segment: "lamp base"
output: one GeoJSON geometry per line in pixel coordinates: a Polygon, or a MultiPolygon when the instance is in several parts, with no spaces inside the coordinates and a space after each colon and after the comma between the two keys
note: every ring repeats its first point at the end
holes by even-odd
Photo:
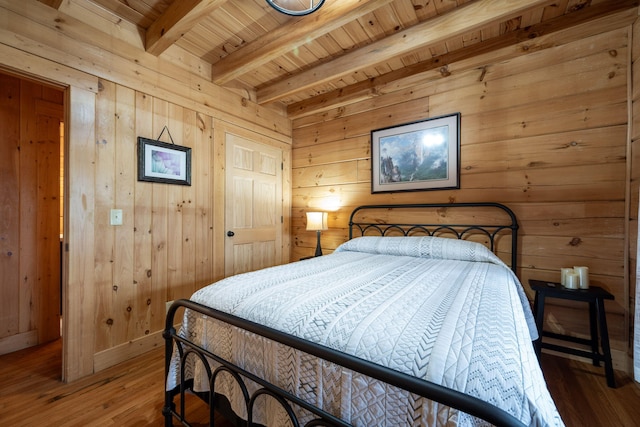
{"type": "Polygon", "coordinates": [[[322,253],[322,252],[320,240],[321,231],[319,230],[316,231],[317,235],[317,242],[315,254],[316,257],[324,255],[322,253]]]}

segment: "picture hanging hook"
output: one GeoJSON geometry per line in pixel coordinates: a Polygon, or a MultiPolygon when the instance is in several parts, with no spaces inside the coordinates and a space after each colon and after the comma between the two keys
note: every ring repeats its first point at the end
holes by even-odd
{"type": "Polygon", "coordinates": [[[165,125],[157,139],[159,141],[161,137],[165,130],[166,130],[171,141],[171,144],[175,145],[175,144],[169,130],[167,126],[165,125]]]}

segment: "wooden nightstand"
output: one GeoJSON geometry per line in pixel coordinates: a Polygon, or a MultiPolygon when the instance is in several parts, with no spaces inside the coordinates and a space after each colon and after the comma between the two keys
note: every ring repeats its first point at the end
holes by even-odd
{"type": "Polygon", "coordinates": [[[541,348],[546,348],[591,359],[594,366],[600,366],[600,361],[604,362],[607,385],[612,388],[616,387],[615,383],[604,304],[605,299],[613,300],[614,296],[602,288],[593,286],[588,289],[568,289],[557,283],[529,279],[530,288],[535,292],[534,311],[539,337],[534,343],[536,354],[540,359],[541,348]],[[549,332],[543,330],[545,298],[558,298],[589,303],[590,340],[549,332]],[[591,351],[582,350],[550,343],[543,342],[543,336],[589,346],[591,347],[591,351]],[[598,333],[601,333],[602,354],[598,342],[598,333]]]}

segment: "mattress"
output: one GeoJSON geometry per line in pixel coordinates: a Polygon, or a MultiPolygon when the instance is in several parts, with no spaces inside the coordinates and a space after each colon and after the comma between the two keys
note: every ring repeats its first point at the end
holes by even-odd
{"type": "MultiPolygon", "coordinates": [[[[302,338],[477,397],[503,409],[527,425],[563,425],[546,385],[532,345],[537,334],[530,307],[523,289],[516,276],[503,262],[483,245],[467,241],[434,237],[360,237],[344,243],[333,254],[227,278],[194,293],[191,300],[302,338]]],[[[455,410],[388,385],[191,311],[186,310],[179,334],[343,419],[356,426],[386,426],[485,425],[482,421],[455,410]]],[[[246,417],[241,391],[229,377],[222,376],[215,385],[215,391],[226,395],[238,415],[246,417]]],[[[286,425],[284,413],[268,400],[255,415],[254,421],[270,425],[286,425]]],[[[194,379],[195,390],[209,390],[203,367],[194,359],[185,366],[185,377],[194,379]]],[[[167,380],[167,390],[179,385],[180,372],[174,356],[167,380]]],[[[311,417],[300,410],[301,422],[311,417]]]]}

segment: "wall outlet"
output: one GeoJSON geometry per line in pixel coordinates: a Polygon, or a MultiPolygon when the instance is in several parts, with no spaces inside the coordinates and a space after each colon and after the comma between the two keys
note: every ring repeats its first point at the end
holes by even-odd
{"type": "Polygon", "coordinates": [[[111,209],[110,214],[110,224],[115,226],[116,225],[122,225],[123,223],[123,216],[122,209],[111,209]]]}

